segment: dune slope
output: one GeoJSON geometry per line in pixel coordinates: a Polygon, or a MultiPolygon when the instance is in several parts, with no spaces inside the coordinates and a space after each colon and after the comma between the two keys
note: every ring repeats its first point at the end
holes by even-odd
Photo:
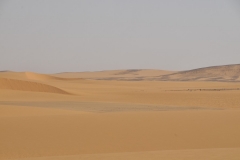
{"type": "Polygon", "coordinates": [[[80,78],[96,80],[136,80],[134,81],[144,80],[147,78],[152,78],[158,76],[174,73],[176,72],[172,71],[159,70],[141,69],[130,69],[128,70],[117,70],[107,71],[89,72],[70,72],[55,74],[53,75],[57,77],[68,78],[80,78]]]}
{"type": "Polygon", "coordinates": [[[175,73],[154,78],[154,80],[176,81],[193,81],[197,80],[206,81],[240,81],[240,64],[236,64],[237,65],[214,66],[212,67],[201,68],[187,71],[185,71],[175,73]]]}
{"type": "Polygon", "coordinates": [[[5,71],[7,72],[0,72],[0,78],[16,79],[21,80],[39,81],[43,81],[60,80],[79,80],[79,78],[64,78],[58,77],[51,75],[47,74],[43,74],[31,72],[11,72],[5,71]]]}
{"type": "Polygon", "coordinates": [[[234,64],[236,65],[231,65],[217,66],[202,68],[184,71],[174,72],[175,71],[153,70],[123,70],[109,71],[93,72],[63,73],[55,74],[54,76],[67,78],[65,77],[72,77],[77,78],[75,77],[81,78],[99,80],[118,80],[139,81],[148,80],[153,81],[151,80],[160,81],[224,81],[239,82],[240,80],[240,64],[234,64]]]}
{"type": "Polygon", "coordinates": [[[223,81],[236,82],[240,82],[240,64],[236,64],[234,65],[216,66],[196,69],[176,72],[176,71],[155,70],[141,69],[119,70],[108,71],[88,72],[69,72],[54,74],[53,75],[41,74],[30,72],[0,72],[0,78],[28,79],[29,80],[39,81],[56,80],[76,80],[80,79],[103,80],[112,80],[135,81],[142,81],[146,80],[150,81],[154,80],[155,81],[223,81]]]}
{"type": "Polygon", "coordinates": [[[24,72],[24,73],[26,77],[27,78],[33,80],[37,80],[41,81],[46,80],[64,80],[64,78],[55,77],[50,75],[44,74],[40,74],[32,72],[24,72]]]}
{"type": "Polygon", "coordinates": [[[238,65],[213,67],[183,72],[168,73],[155,70],[127,70],[86,73],[65,73],[57,75],[48,75],[26,72],[0,72],[0,159],[44,160],[57,159],[100,159],[116,159],[143,160],[147,159],[180,160],[204,160],[208,159],[223,160],[227,159],[232,160],[240,160],[240,98],[240,83],[236,83],[238,79],[238,65]],[[215,82],[216,81],[234,81],[232,82],[215,82]],[[78,78],[84,78],[92,80],[82,80],[78,78]],[[215,79],[211,77],[223,77],[215,79]],[[175,80],[179,82],[169,82],[175,80]],[[209,80],[214,82],[205,82],[209,80]]]}
{"type": "Polygon", "coordinates": [[[59,89],[59,88],[48,85],[35,82],[32,82],[20,80],[8,79],[4,78],[0,78],[0,89],[18,90],[23,91],[41,92],[57,93],[60,94],[69,94],[63,90],[59,89]]]}

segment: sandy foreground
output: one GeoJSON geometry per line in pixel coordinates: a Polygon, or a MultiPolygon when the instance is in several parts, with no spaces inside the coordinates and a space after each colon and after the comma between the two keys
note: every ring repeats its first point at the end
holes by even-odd
{"type": "Polygon", "coordinates": [[[120,160],[127,159],[132,160],[136,159],[143,160],[147,159],[186,160],[190,159],[203,160],[236,160],[240,159],[240,83],[232,82],[188,82],[134,81],[86,80],[76,76],[69,76],[46,75],[31,73],[2,72],[0,76],[0,159],[45,160],[85,159],[90,160],[96,159],[103,160],[113,159],[120,160]]]}

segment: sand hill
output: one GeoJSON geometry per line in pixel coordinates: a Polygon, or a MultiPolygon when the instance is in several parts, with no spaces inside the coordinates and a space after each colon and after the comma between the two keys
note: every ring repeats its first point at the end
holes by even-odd
{"type": "Polygon", "coordinates": [[[25,81],[21,80],[8,79],[4,78],[0,78],[0,89],[16,90],[23,91],[41,92],[55,93],[62,94],[68,94],[68,93],[58,88],[48,85],[40,83],[34,82],[25,81]]]}
{"type": "Polygon", "coordinates": [[[64,78],[58,77],[51,75],[46,74],[42,74],[31,72],[17,72],[3,71],[5,72],[0,72],[0,78],[6,78],[13,79],[26,80],[37,81],[41,81],[58,80],[79,80],[79,78],[64,78]]]}
{"type": "Polygon", "coordinates": [[[31,72],[24,72],[24,73],[26,77],[27,78],[31,80],[37,80],[41,81],[48,80],[65,80],[62,78],[60,78],[49,75],[44,74],[40,74],[31,72]]]}
{"type": "Polygon", "coordinates": [[[154,79],[155,80],[177,81],[220,81],[240,81],[240,64],[236,64],[238,65],[233,65],[217,66],[202,68],[187,71],[183,71],[171,74],[165,75],[159,77],[154,79]]]}
{"type": "Polygon", "coordinates": [[[173,72],[153,70],[131,70],[73,73],[64,73],[51,75],[25,72],[0,72],[0,160],[14,159],[19,160],[75,160],[79,159],[86,160],[108,160],[112,159],[123,160],[193,160],[240,160],[240,154],[240,83],[236,82],[238,73],[238,65],[212,67],[182,72],[173,72]],[[235,82],[216,82],[227,79],[235,82]],[[211,77],[223,77],[216,79],[211,77]]]}
{"type": "Polygon", "coordinates": [[[184,71],[175,71],[153,70],[124,70],[112,71],[90,72],[65,73],[54,74],[54,76],[58,77],[67,78],[65,77],[80,78],[96,80],[109,80],[142,81],[146,80],[150,81],[154,80],[155,81],[227,81],[236,82],[240,81],[240,65],[226,65],[224,66],[216,66],[196,69],[192,70],[184,71]]]}
{"type": "Polygon", "coordinates": [[[169,74],[175,73],[175,71],[156,70],[149,70],[135,69],[132,69],[128,70],[119,70],[107,71],[89,72],[68,72],[55,74],[53,75],[57,77],[68,78],[80,78],[96,80],[132,80],[136,81],[140,80],[149,79],[159,76],[169,74]]]}

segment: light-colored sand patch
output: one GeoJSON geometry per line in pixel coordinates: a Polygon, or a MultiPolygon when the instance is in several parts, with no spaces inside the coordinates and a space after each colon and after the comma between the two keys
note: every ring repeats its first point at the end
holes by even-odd
{"type": "Polygon", "coordinates": [[[116,113],[93,113],[74,115],[33,116],[17,117],[0,117],[0,126],[1,130],[0,135],[0,158],[19,158],[36,157],[59,156],[86,154],[113,153],[170,150],[201,149],[208,148],[240,148],[240,129],[239,125],[240,119],[240,112],[236,110],[232,111],[227,111],[188,111],[182,112],[178,111],[164,112],[148,112],[116,113]]]}
{"type": "Polygon", "coordinates": [[[64,110],[57,108],[59,109],[47,108],[32,107],[26,106],[11,106],[7,105],[7,106],[0,105],[0,118],[5,117],[26,117],[43,116],[61,115],[78,114],[83,114],[83,112],[76,112],[69,110],[64,110]]]}
{"type": "Polygon", "coordinates": [[[206,149],[184,150],[171,150],[163,151],[141,152],[120,153],[104,154],[98,154],[78,155],[69,156],[49,157],[31,158],[17,159],[20,160],[239,160],[240,156],[240,149],[238,148],[230,148],[228,149],[206,149]]]}
{"type": "Polygon", "coordinates": [[[103,113],[110,112],[139,112],[166,111],[176,111],[205,110],[223,110],[219,108],[215,108],[205,107],[207,108],[201,107],[188,107],[170,106],[150,105],[136,104],[116,103],[96,102],[87,102],[67,101],[27,101],[29,102],[23,101],[0,101],[0,105],[16,106],[20,106],[27,107],[25,106],[34,107],[48,108],[59,109],[87,112],[103,113]]]}

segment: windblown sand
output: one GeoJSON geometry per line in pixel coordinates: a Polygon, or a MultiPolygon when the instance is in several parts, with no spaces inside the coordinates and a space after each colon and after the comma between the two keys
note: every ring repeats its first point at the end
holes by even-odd
{"type": "MultiPolygon", "coordinates": [[[[68,73],[53,75],[48,75],[32,73],[1,72],[0,77],[0,159],[46,160],[81,159],[91,160],[95,159],[104,160],[114,159],[119,160],[146,160],[150,159],[177,160],[227,160],[240,160],[240,83],[232,82],[210,82],[188,81],[184,82],[156,81],[146,81],[86,80],[77,73],[67,76],[68,73]]],[[[142,76],[156,76],[164,71],[145,71],[134,73],[142,76]]],[[[129,71],[112,71],[116,76],[130,74],[129,71]]],[[[103,77],[111,73],[103,72],[96,76],[103,77]]],[[[124,79],[128,79],[131,75],[127,75],[124,79]]]]}

